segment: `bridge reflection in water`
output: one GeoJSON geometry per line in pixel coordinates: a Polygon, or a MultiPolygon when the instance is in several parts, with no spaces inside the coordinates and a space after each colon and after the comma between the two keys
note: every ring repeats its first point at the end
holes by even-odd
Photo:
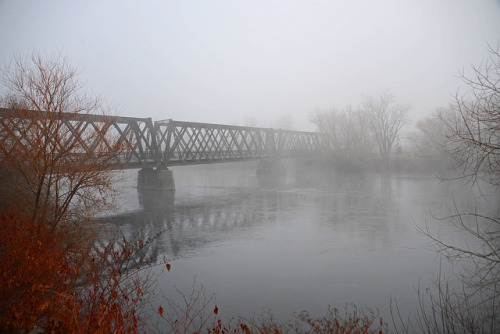
{"type": "MultiPolygon", "coordinates": [[[[365,193],[366,188],[371,188],[364,178],[358,178],[353,185],[353,180],[346,182],[335,180],[333,184],[324,180],[319,181],[325,190],[302,188],[299,184],[297,188],[284,187],[278,188],[266,188],[254,186],[239,187],[190,187],[188,192],[196,193],[196,198],[175,203],[175,192],[169,191],[137,189],[138,201],[141,209],[104,218],[105,222],[117,227],[127,236],[133,236],[139,234],[150,236],[162,231],[161,236],[154,241],[151,252],[171,259],[181,257],[213,243],[226,240],[227,234],[250,229],[260,229],[260,225],[289,219],[285,216],[299,207],[311,207],[318,214],[336,222],[336,226],[347,225],[352,229],[374,216],[384,215],[383,211],[390,211],[392,198],[390,188],[380,184],[382,192],[375,190],[379,197],[372,197],[365,193]],[[349,224],[343,220],[351,216],[349,224]],[[330,188],[335,188],[337,192],[332,192],[330,188]]],[[[382,228],[378,232],[382,235],[387,231],[382,228]]],[[[296,177],[298,181],[303,182],[303,177],[296,177]]]]}
{"type": "Polygon", "coordinates": [[[165,255],[168,259],[181,257],[196,249],[218,240],[224,233],[232,230],[249,228],[263,221],[272,220],[278,200],[277,196],[272,200],[267,196],[258,196],[252,195],[257,189],[238,189],[239,195],[232,196],[225,193],[218,196],[203,197],[197,202],[190,204],[183,204],[175,205],[175,192],[154,190],[146,190],[138,189],[139,202],[143,210],[130,212],[104,218],[105,222],[119,228],[125,235],[130,236],[141,234],[151,236],[163,230],[160,237],[153,242],[154,253],[165,255]],[[267,213],[262,213],[262,206],[269,209],[267,213]],[[246,201],[242,202],[246,197],[246,201]]]}

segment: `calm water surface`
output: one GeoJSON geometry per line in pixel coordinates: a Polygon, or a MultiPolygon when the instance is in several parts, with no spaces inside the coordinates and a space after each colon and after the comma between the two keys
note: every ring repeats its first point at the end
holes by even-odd
{"type": "MultiPolygon", "coordinates": [[[[161,192],[140,192],[136,189],[137,171],[126,171],[123,183],[124,192],[119,201],[121,209],[109,222],[119,226],[127,234],[140,232],[151,233],[167,229],[153,245],[159,255],[172,259],[172,270],[160,277],[158,288],[161,294],[174,297],[173,285],[188,295],[194,281],[203,285],[209,294],[215,294],[218,307],[224,316],[252,316],[269,307],[278,319],[288,319],[291,314],[305,309],[316,315],[322,315],[330,304],[341,309],[347,303],[379,309],[382,316],[389,321],[389,306],[391,297],[396,299],[403,313],[414,310],[418,301],[415,291],[418,285],[425,286],[439,273],[440,259],[429,247],[429,240],[416,230],[427,222],[433,230],[438,231],[450,241],[460,243],[471,242],[469,237],[455,231],[447,221],[436,221],[432,216],[445,216],[451,213],[455,204],[465,211],[474,209],[474,198],[467,187],[457,182],[441,182],[433,175],[417,176],[393,175],[389,177],[374,173],[352,174],[328,172],[320,175],[299,167],[292,161],[287,161],[287,184],[279,188],[260,187],[255,177],[256,163],[239,163],[178,167],[173,169],[177,188],[175,195],[161,192]]],[[[497,196],[479,204],[482,209],[492,214],[499,214],[499,200],[497,196]]],[[[442,262],[442,270],[449,275],[461,269],[442,262]]]]}

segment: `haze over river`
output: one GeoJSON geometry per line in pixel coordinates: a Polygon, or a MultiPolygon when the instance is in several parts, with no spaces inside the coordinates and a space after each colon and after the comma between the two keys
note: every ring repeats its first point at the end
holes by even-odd
{"type": "MultiPolygon", "coordinates": [[[[418,300],[415,290],[418,286],[427,287],[429,280],[438,275],[441,261],[442,273],[448,275],[461,270],[459,266],[451,267],[430,249],[429,239],[417,231],[426,224],[449,241],[458,243],[473,242],[469,236],[457,232],[447,220],[438,221],[433,217],[444,217],[454,212],[454,204],[464,212],[474,210],[474,197],[463,181],[441,182],[434,174],[415,175],[364,173],[348,174],[331,171],[317,174],[291,160],[286,162],[287,170],[286,185],[277,188],[259,186],[256,177],[256,162],[173,167],[176,186],[175,197],[157,191],[137,192],[137,170],[124,171],[124,193],[119,199],[120,211],[108,221],[120,226],[126,235],[139,232],[152,233],[167,229],[154,243],[160,260],[163,255],[172,260],[172,270],[160,276],[158,288],[165,296],[175,296],[173,285],[186,294],[190,294],[194,279],[205,287],[208,295],[214,294],[222,316],[250,316],[261,313],[264,308],[271,308],[276,318],[286,320],[291,314],[305,309],[316,315],[323,315],[329,305],[342,309],[347,302],[378,309],[385,320],[390,321],[389,305],[391,297],[397,300],[402,314],[415,310],[418,300]]],[[[482,213],[499,215],[499,194],[478,203],[482,213]]]]}

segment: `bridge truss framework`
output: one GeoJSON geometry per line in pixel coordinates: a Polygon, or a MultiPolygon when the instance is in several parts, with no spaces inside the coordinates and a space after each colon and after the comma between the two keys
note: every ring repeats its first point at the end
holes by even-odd
{"type": "MultiPolygon", "coordinates": [[[[126,147],[117,153],[110,167],[118,169],[154,167],[165,169],[169,166],[241,161],[248,160],[306,156],[320,153],[326,140],[325,135],[320,133],[263,128],[166,120],[153,122],[151,118],[116,117],[92,114],[55,113],[48,118],[58,123],[57,130],[62,132],[61,138],[68,141],[79,141],[72,154],[93,154],[97,147],[106,147],[110,149],[117,147],[126,147]],[[93,138],[87,142],[81,138],[93,138]]],[[[33,111],[23,111],[0,108],[0,144],[6,146],[13,144],[24,145],[26,151],[30,149],[29,129],[37,128],[47,121],[44,113],[33,111]]],[[[8,154],[8,148],[3,147],[2,151],[8,154]]]]}

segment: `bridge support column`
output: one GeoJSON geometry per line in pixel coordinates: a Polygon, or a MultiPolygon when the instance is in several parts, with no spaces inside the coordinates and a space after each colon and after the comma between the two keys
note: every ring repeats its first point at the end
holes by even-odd
{"type": "Polygon", "coordinates": [[[258,163],[257,170],[257,178],[260,184],[264,186],[280,186],[285,185],[286,181],[286,170],[283,162],[278,159],[273,159],[271,160],[267,159],[263,159],[258,163]]]}
{"type": "Polygon", "coordinates": [[[162,190],[175,191],[175,183],[173,174],[173,170],[163,169],[144,168],[138,171],[138,181],[137,185],[138,189],[145,189],[162,190]]]}

